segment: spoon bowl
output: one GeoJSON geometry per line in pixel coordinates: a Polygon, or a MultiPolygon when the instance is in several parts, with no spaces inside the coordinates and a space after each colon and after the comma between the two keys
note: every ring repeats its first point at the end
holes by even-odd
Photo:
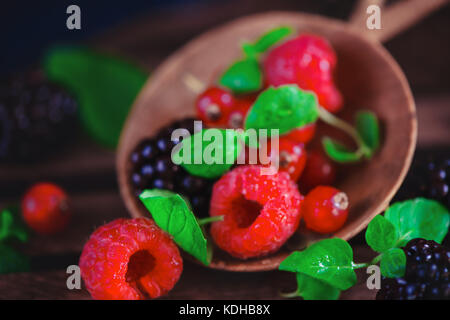
{"type": "Polygon", "coordinates": [[[276,253],[259,259],[239,260],[217,249],[209,267],[232,271],[262,271],[276,269],[281,261],[295,248],[301,248],[321,238],[336,237],[348,240],[365,228],[374,216],[384,211],[401,184],[410,166],[416,143],[417,127],[414,101],[407,81],[399,66],[387,51],[378,42],[370,40],[347,23],[309,14],[286,12],[271,12],[241,18],[197,37],[167,59],[151,76],[137,98],[122,132],[117,157],[117,170],[121,194],[132,217],[150,216],[133,194],[129,177],[130,171],[129,154],[142,139],[152,136],[162,127],[177,119],[195,115],[194,104],[196,94],[188,89],[182,80],[184,75],[191,74],[205,83],[213,83],[218,74],[233,61],[241,57],[240,46],[243,41],[252,41],[271,28],[281,26],[291,26],[299,33],[307,32],[317,34],[327,39],[336,51],[338,61],[334,80],[344,96],[344,111],[338,115],[350,121],[358,109],[370,109],[377,115],[382,126],[382,141],[379,151],[371,160],[354,165],[347,165],[340,169],[342,174],[335,186],[347,193],[350,201],[349,217],[344,226],[336,234],[318,235],[301,228],[291,240],[276,253]]]}

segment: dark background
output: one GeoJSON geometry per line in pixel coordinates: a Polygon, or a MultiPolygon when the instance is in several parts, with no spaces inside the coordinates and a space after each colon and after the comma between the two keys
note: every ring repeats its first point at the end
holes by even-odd
{"type": "MultiPolygon", "coordinates": [[[[162,34],[156,39],[150,39],[145,45],[149,51],[154,50],[154,59],[151,66],[155,66],[160,60],[190,39],[210,28],[243,15],[271,10],[288,10],[310,12],[340,19],[346,19],[356,1],[352,0],[221,0],[139,0],[117,1],[98,0],[94,1],[86,0],[79,1],[53,0],[30,1],[19,0],[2,3],[0,11],[0,36],[2,43],[0,66],[0,73],[11,72],[36,62],[43,50],[56,43],[83,43],[114,28],[135,21],[153,21],[150,32],[162,34]],[[66,9],[71,4],[80,5],[82,16],[82,30],[69,30],[65,27],[67,18],[66,9]]],[[[386,43],[386,47],[402,66],[412,86],[414,93],[431,92],[435,93],[448,92],[450,88],[450,43],[450,7],[448,6],[432,14],[417,25],[386,43]]]]}

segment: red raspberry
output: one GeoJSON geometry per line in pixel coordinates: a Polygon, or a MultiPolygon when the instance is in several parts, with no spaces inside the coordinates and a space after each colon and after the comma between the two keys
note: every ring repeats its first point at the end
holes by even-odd
{"type": "Polygon", "coordinates": [[[315,187],[321,185],[333,185],[336,175],[336,169],[334,164],[320,151],[313,150],[308,152],[306,165],[302,174],[300,181],[299,180],[300,189],[303,192],[307,193],[315,187]]]}
{"type": "Polygon", "coordinates": [[[94,299],[111,300],[119,299],[124,300],[134,300],[148,298],[156,298],[165,294],[173,288],[182,273],[183,263],[178,248],[167,234],[156,226],[153,220],[145,218],[137,218],[135,219],[117,219],[97,229],[90,237],[83,249],[79,264],[86,287],[94,299]]]}
{"type": "Polygon", "coordinates": [[[67,226],[71,216],[68,205],[68,201],[66,193],[59,187],[50,183],[40,183],[31,187],[25,194],[21,203],[23,217],[28,226],[38,233],[48,235],[60,232],[67,226]]]}
{"type": "Polygon", "coordinates": [[[244,259],[261,256],[277,251],[296,230],[300,220],[300,205],[303,199],[294,183],[286,172],[281,172],[269,175],[262,175],[263,166],[249,165],[247,166],[240,166],[229,172],[216,182],[213,188],[210,210],[210,216],[217,216],[224,215],[224,221],[214,222],[211,226],[211,235],[218,246],[233,256],[244,259]]]}
{"type": "Polygon", "coordinates": [[[196,103],[196,109],[198,118],[204,122],[206,126],[211,127],[226,127],[228,123],[229,115],[235,106],[235,99],[230,93],[223,89],[216,87],[210,87],[198,96],[196,103]]]}
{"type": "Polygon", "coordinates": [[[316,232],[324,234],[334,232],[341,228],[347,219],[348,213],[348,208],[349,204],[347,195],[335,188],[327,186],[318,186],[307,194],[302,206],[302,214],[306,223],[306,227],[316,232]]]}
{"type": "Polygon", "coordinates": [[[315,35],[304,34],[297,37],[284,43],[270,51],[263,63],[266,77],[266,81],[268,85],[279,86],[285,84],[296,84],[301,88],[307,90],[311,90],[315,92],[321,105],[331,112],[336,112],[342,107],[342,97],[340,93],[334,85],[332,74],[336,64],[336,56],[333,49],[325,39],[315,35]]]}
{"type": "Polygon", "coordinates": [[[314,136],[316,128],[316,123],[312,123],[307,125],[300,128],[295,129],[285,135],[283,135],[283,139],[284,138],[297,142],[306,144],[311,141],[314,136]]]}

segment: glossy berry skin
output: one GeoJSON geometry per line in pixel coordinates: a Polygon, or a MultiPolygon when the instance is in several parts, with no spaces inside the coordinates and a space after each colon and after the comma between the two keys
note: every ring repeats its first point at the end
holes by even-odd
{"type": "Polygon", "coordinates": [[[312,123],[299,128],[295,129],[288,133],[282,136],[285,138],[299,143],[303,143],[306,144],[310,142],[313,138],[315,134],[316,128],[316,123],[312,123]]]}
{"type": "Polygon", "coordinates": [[[293,181],[297,181],[301,176],[307,161],[307,157],[305,148],[303,143],[298,143],[290,140],[280,136],[279,141],[278,150],[276,150],[270,142],[268,145],[270,152],[271,163],[275,163],[278,162],[278,167],[280,172],[287,172],[293,181]]]}
{"type": "Polygon", "coordinates": [[[226,127],[234,129],[243,128],[246,116],[252,105],[256,97],[251,96],[244,98],[237,98],[235,101],[235,105],[232,110],[229,114],[227,120],[226,127]]]}
{"type": "Polygon", "coordinates": [[[330,44],[324,39],[318,36],[310,34],[302,34],[295,38],[285,42],[279,46],[270,51],[263,63],[265,72],[267,85],[278,86],[286,84],[297,84],[301,89],[310,90],[316,93],[319,103],[330,112],[336,112],[340,110],[342,106],[342,96],[336,87],[333,82],[333,71],[336,65],[336,56],[334,51],[330,44]]]}
{"type": "Polygon", "coordinates": [[[392,279],[382,278],[381,289],[377,292],[376,300],[438,300],[450,300],[450,249],[438,244],[432,240],[418,239],[410,240],[403,249],[407,258],[405,273],[403,277],[392,279]]]}
{"type": "Polygon", "coordinates": [[[40,183],[31,187],[25,194],[21,202],[21,207],[24,220],[28,226],[36,232],[41,234],[48,235],[54,234],[63,231],[69,222],[71,215],[68,205],[68,199],[66,194],[61,188],[54,184],[48,183],[40,183]]]}
{"type": "Polygon", "coordinates": [[[255,165],[238,166],[223,176],[214,186],[210,210],[210,216],[224,216],[224,220],[212,223],[211,228],[211,234],[215,242],[219,247],[233,256],[242,259],[263,256],[278,250],[297,229],[300,219],[300,205],[303,199],[294,183],[284,171],[273,174],[262,174],[264,167],[255,165]]]}
{"type": "Polygon", "coordinates": [[[117,219],[97,229],[90,237],[83,249],[79,263],[81,274],[87,288],[93,299],[104,300],[139,300],[147,298],[158,298],[171,290],[179,279],[183,269],[183,263],[178,248],[167,234],[156,226],[152,219],[144,218],[137,218],[135,219],[117,219]]]}
{"type": "Polygon", "coordinates": [[[326,157],[322,152],[315,150],[308,151],[306,164],[299,183],[300,189],[303,192],[307,193],[315,187],[322,185],[331,185],[334,183],[336,176],[336,168],[333,162],[326,157]]]}
{"type": "Polygon", "coordinates": [[[306,196],[301,210],[307,227],[309,229],[322,234],[332,233],[340,229],[344,224],[347,219],[349,203],[347,195],[343,192],[335,188],[328,186],[318,186],[309,192],[306,196]]]}
{"type": "Polygon", "coordinates": [[[193,207],[195,214],[200,217],[208,216],[209,202],[214,180],[193,176],[181,167],[173,163],[171,159],[171,152],[173,147],[177,142],[171,142],[171,133],[176,129],[183,128],[194,134],[194,119],[186,118],[172,123],[163,128],[154,136],[143,140],[134,148],[129,157],[130,166],[129,179],[134,195],[139,203],[138,197],[144,189],[166,189],[183,195],[188,198],[193,207]]]}
{"type": "Polygon", "coordinates": [[[205,126],[212,127],[227,127],[229,119],[230,114],[235,106],[235,100],[233,96],[227,91],[221,88],[215,87],[209,87],[203,92],[199,95],[196,101],[195,105],[198,118],[203,121],[205,126]]]}

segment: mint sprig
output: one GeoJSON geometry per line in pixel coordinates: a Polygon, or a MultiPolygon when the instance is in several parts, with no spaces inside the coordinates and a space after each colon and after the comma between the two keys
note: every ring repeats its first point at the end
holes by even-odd
{"type": "Polygon", "coordinates": [[[13,239],[18,240],[21,242],[26,242],[28,239],[28,233],[23,225],[20,220],[17,208],[11,208],[7,208],[0,211],[0,243],[8,241],[13,239]]]}
{"type": "Polygon", "coordinates": [[[404,275],[406,264],[406,255],[400,247],[405,245],[410,240],[416,238],[423,238],[441,243],[447,233],[450,222],[450,214],[447,209],[434,200],[418,198],[393,204],[386,211],[384,216],[376,216],[369,224],[365,235],[367,243],[372,249],[380,254],[369,262],[361,263],[353,263],[353,255],[351,247],[346,241],[339,239],[325,239],[313,244],[301,252],[294,252],[281,263],[279,269],[285,271],[296,272],[298,288],[294,293],[283,296],[288,297],[300,296],[306,299],[337,299],[341,290],[346,290],[356,283],[355,269],[368,267],[379,262],[382,275],[386,277],[400,277],[404,275]]]}
{"type": "Polygon", "coordinates": [[[198,176],[210,179],[219,177],[229,170],[234,164],[242,149],[242,136],[238,131],[230,129],[222,129],[212,128],[210,129],[205,129],[191,136],[184,138],[182,142],[174,148],[172,155],[172,161],[176,164],[180,165],[192,175],[198,176]]]}
{"type": "Polygon", "coordinates": [[[221,220],[223,217],[213,217],[206,220],[197,220],[188,203],[179,195],[167,190],[154,189],[150,190],[146,190],[140,195],[140,199],[151,214],[156,224],[163,230],[170,234],[175,242],[185,251],[206,265],[209,265],[212,255],[209,248],[201,226],[210,222],[221,220]]]}

